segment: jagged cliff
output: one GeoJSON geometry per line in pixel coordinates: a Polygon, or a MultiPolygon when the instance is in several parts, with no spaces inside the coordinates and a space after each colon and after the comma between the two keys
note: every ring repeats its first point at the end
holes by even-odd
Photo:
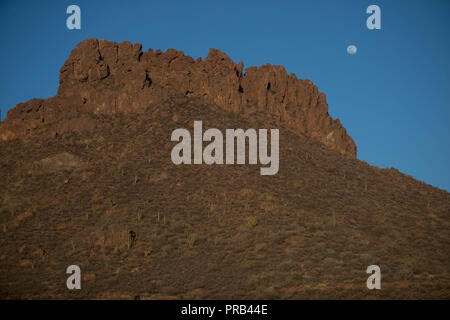
{"type": "Polygon", "coordinates": [[[338,119],[333,120],[329,114],[325,94],[318,92],[317,87],[311,81],[297,79],[294,74],[287,74],[285,67],[267,64],[260,67],[250,67],[245,70],[242,62],[235,64],[225,53],[212,48],[206,58],[194,60],[180,51],[170,49],[165,52],[159,50],[143,52],[141,44],[133,44],[129,42],[117,43],[104,40],[90,39],[80,42],[60,70],[60,84],[57,95],[46,100],[35,99],[19,104],[8,112],[7,120],[0,124],[0,140],[6,140],[30,134],[35,130],[55,121],[61,121],[59,116],[63,112],[67,114],[65,123],[56,124],[57,131],[71,130],[88,131],[94,126],[88,119],[79,118],[70,120],[71,114],[80,110],[87,110],[97,113],[109,114],[118,113],[139,113],[172,97],[183,97],[196,98],[249,118],[254,113],[269,114],[296,131],[323,143],[329,147],[356,159],[356,145],[338,119]]]}

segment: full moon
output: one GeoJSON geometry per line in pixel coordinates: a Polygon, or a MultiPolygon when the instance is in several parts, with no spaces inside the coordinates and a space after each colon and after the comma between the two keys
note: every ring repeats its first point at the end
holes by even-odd
{"type": "Polygon", "coordinates": [[[357,47],[354,45],[349,45],[347,48],[347,53],[351,55],[352,55],[356,54],[357,50],[357,47]]]}

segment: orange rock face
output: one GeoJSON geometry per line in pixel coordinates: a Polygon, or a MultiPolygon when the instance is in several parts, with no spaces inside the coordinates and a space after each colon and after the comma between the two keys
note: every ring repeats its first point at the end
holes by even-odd
{"type": "MultiPolygon", "coordinates": [[[[143,52],[141,45],[128,42],[118,43],[95,39],[89,39],[78,44],[60,70],[60,85],[56,96],[46,100],[34,99],[19,105],[9,111],[7,120],[0,125],[0,138],[6,139],[29,133],[33,128],[53,119],[62,111],[69,115],[77,110],[87,110],[97,113],[139,113],[168,99],[181,97],[201,99],[242,116],[250,116],[255,113],[269,115],[285,123],[294,130],[321,142],[331,148],[356,158],[356,145],[338,120],[333,120],[329,115],[325,94],[318,92],[317,87],[308,80],[300,80],[293,74],[287,74],[285,67],[267,64],[260,67],[250,67],[245,70],[242,62],[235,64],[225,53],[212,48],[204,61],[200,58],[195,61],[180,51],[170,49],[163,53],[159,50],[143,52]]],[[[82,118],[61,125],[63,130],[83,130],[93,124],[84,123],[82,118]]]]}

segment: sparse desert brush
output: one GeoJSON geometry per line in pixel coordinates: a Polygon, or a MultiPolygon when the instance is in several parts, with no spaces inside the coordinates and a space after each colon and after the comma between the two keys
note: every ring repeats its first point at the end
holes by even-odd
{"type": "Polygon", "coordinates": [[[153,250],[152,246],[149,246],[145,251],[144,255],[147,257],[148,256],[150,256],[153,251],[153,250]]]}
{"type": "Polygon", "coordinates": [[[270,194],[266,194],[265,196],[265,200],[268,201],[270,201],[274,200],[273,196],[270,194]]]}
{"type": "Polygon", "coordinates": [[[157,222],[160,223],[162,219],[163,226],[164,224],[165,226],[167,221],[166,219],[166,215],[164,214],[161,215],[161,213],[159,210],[157,213],[157,222]]]}
{"type": "Polygon", "coordinates": [[[208,201],[207,212],[209,218],[212,212],[213,213],[216,209],[216,203],[215,205],[212,201],[208,201]]]}
{"type": "Polygon", "coordinates": [[[437,224],[436,223],[440,222],[440,221],[439,217],[435,214],[431,212],[429,212],[429,217],[430,215],[431,221],[433,226],[437,224]]]}
{"type": "Polygon", "coordinates": [[[97,212],[98,214],[99,208],[96,204],[95,206],[92,206],[91,209],[91,213],[95,215],[97,212]]]}
{"type": "Polygon", "coordinates": [[[311,153],[307,152],[305,152],[305,160],[310,160],[314,159],[313,155],[311,153]]]}
{"type": "Polygon", "coordinates": [[[131,230],[132,231],[129,231],[127,246],[128,249],[132,249],[131,248],[135,243],[137,239],[137,235],[136,232],[135,232],[131,230]]]}
{"type": "Polygon", "coordinates": [[[169,224],[170,231],[174,233],[182,234],[185,228],[185,226],[183,222],[179,221],[174,221],[169,224]]]}
{"type": "Polygon", "coordinates": [[[333,209],[332,216],[332,226],[335,227],[336,227],[336,215],[334,210],[333,209]]]}
{"type": "Polygon", "coordinates": [[[293,182],[293,186],[294,188],[298,188],[302,186],[303,185],[303,181],[300,179],[297,180],[293,182]]]}
{"type": "Polygon", "coordinates": [[[246,227],[251,228],[256,227],[258,225],[258,221],[257,218],[252,216],[253,217],[246,217],[245,219],[245,223],[246,227]]]}
{"type": "Polygon", "coordinates": [[[112,207],[116,206],[117,203],[116,202],[114,198],[112,198],[108,200],[107,203],[110,207],[112,207]]]}
{"type": "Polygon", "coordinates": [[[198,238],[197,234],[193,233],[189,233],[187,236],[187,243],[190,248],[193,248],[196,244],[198,242],[198,238]]]}
{"type": "Polygon", "coordinates": [[[117,168],[118,170],[121,174],[122,176],[122,172],[124,171],[122,171],[126,164],[124,161],[120,161],[117,165],[117,168]]]}

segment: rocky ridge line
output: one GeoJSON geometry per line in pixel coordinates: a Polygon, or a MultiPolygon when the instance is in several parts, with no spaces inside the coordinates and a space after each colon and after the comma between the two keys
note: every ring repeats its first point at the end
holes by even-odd
{"type": "MultiPolygon", "coordinates": [[[[260,67],[250,67],[245,70],[242,62],[235,64],[225,53],[212,48],[204,61],[200,58],[195,60],[181,52],[169,48],[165,53],[160,50],[143,52],[141,44],[132,44],[126,41],[119,44],[105,40],[89,39],[78,44],[60,70],[60,85],[56,96],[45,100],[35,99],[19,104],[8,112],[7,120],[0,124],[0,140],[7,140],[29,134],[35,129],[43,127],[63,111],[69,117],[74,110],[87,110],[97,113],[113,114],[118,113],[139,113],[172,97],[197,98],[244,116],[250,116],[255,113],[269,113],[294,130],[323,143],[329,147],[355,159],[357,150],[355,144],[338,119],[332,119],[328,112],[328,107],[325,94],[318,92],[318,88],[310,80],[300,80],[293,74],[288,74],[284,67],[267,64],[260,67]]],[[[79,128],[87,130],[94,125],[85,119],[79,119],[65,125],[70,130],[79,128]]]]}

